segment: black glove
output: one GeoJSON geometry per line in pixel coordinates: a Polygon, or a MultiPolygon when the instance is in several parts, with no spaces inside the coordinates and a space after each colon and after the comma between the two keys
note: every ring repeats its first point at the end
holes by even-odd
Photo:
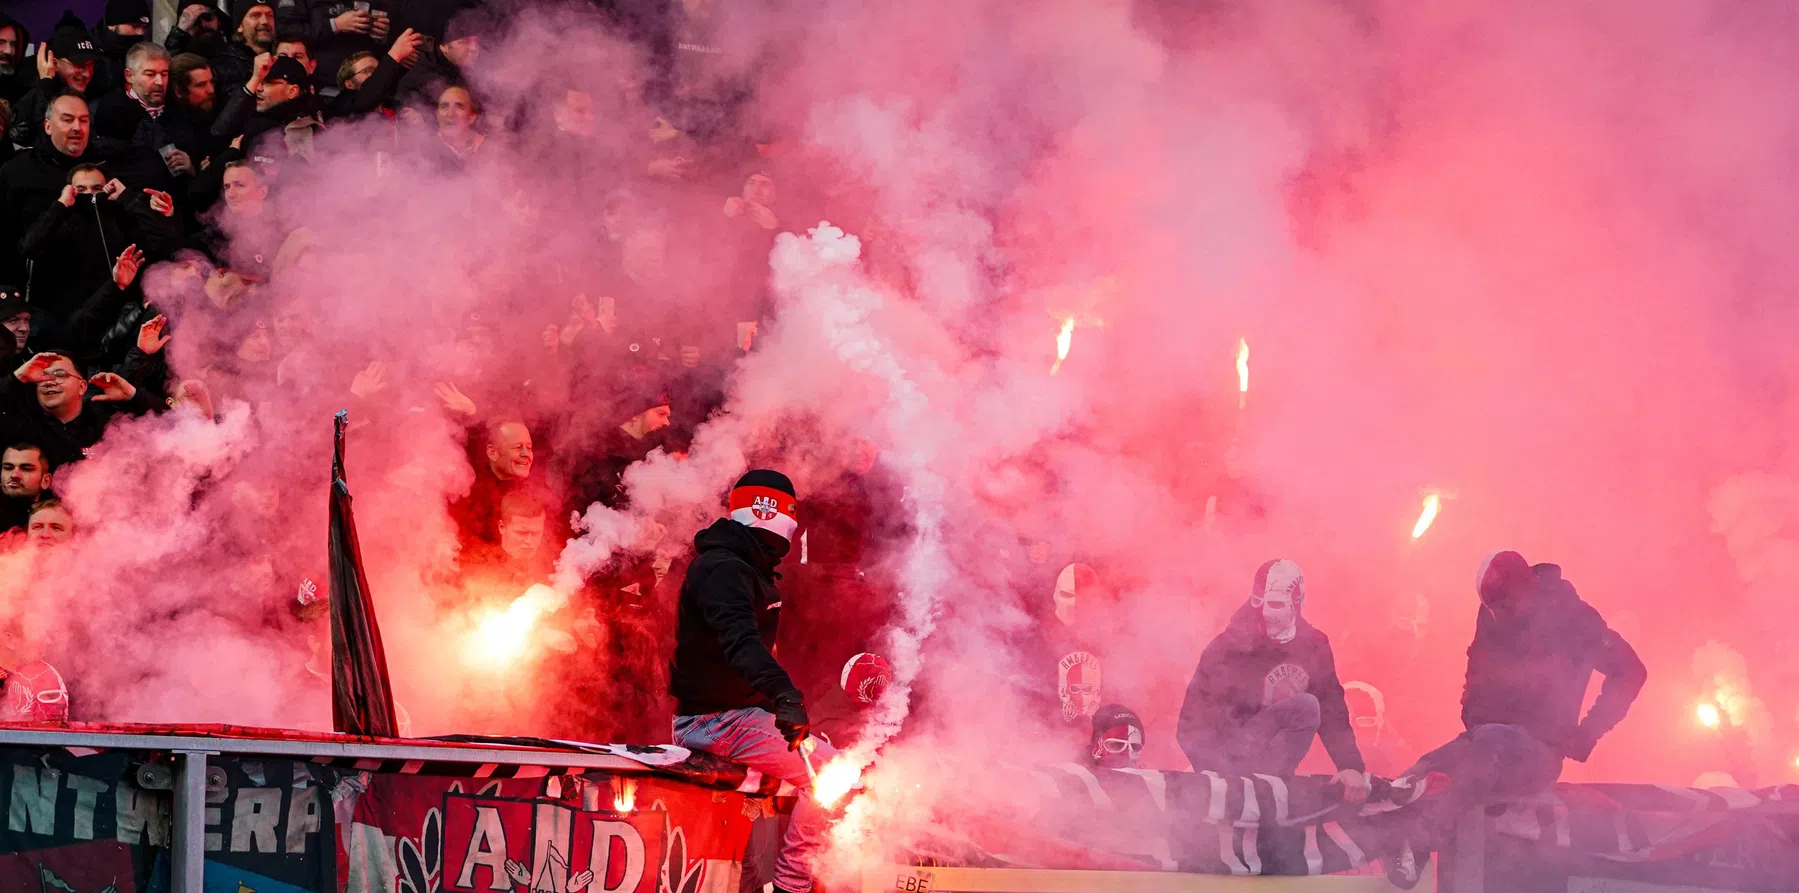
{"type": "Polygon", "coordinates": [[[800,693],[795,691],[783,694],[775,699],[774,714],[776,727],[792,749],[797,749],[810,732],[810,722],[800,693]]]}

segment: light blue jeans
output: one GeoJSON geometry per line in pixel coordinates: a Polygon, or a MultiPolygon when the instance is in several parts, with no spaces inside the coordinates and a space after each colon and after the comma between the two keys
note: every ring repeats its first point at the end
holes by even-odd
{"type": "MultiPolygon", "coordinates": [[[[758,708],[744,708],[712,714],[673,717],[673,744],[730,758],[764,774],[793,784],[800,792],[774,868],[774,886],[792,893],[809,893],[813,886],[813,860],[827,838],[830,816],[811,796],[811,784],[800,754],[792,750],[776,728],[773,714],[758,708]]],[[[815,738],[818,747],[811,757],[814,768],[820,768],[838,753],[826,742],[815,738]]]]}

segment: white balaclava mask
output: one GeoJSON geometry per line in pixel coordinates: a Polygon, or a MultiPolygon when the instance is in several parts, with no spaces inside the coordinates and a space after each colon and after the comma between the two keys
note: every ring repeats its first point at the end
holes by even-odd
{"type": "Polygon", "coordinates": [[[1258,567],[1253,583],[1250,604],[1257,612],[1259,628],[1264,635],[1277,642],[1289,642],[1295,637],[1305,595],[1303,577],[1298,565],[1289,559],[1274,559],[1258,567]]]}
{"type": "Polygon", "coordinates": [[[1075,622],[1080,596],[1093,597],[1098,581],[1098,574],[1085,564],[1076,563],[1065,566],[1058,575],[1054,595],[1055,615],[1063,625],[1072,626],[1075,622]]]}

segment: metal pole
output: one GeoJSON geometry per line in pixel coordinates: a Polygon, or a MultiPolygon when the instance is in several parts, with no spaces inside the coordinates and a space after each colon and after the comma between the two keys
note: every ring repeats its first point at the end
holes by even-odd
{"type": "Polygon", "coordinates": [[[207,751],[180,751],[173,793],[173,803],[171,851],[172,858],[171,889],[174,893],[202,893],[204,860],[207,751]]]}

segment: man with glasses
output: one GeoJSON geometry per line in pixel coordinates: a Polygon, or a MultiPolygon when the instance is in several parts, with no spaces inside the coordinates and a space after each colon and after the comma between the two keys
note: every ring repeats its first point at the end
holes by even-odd
{"type": "Polygon", "coordinates": [[[39,445],[50,466],[59,468],[83,458],[86,450],[98,443],[107,424],[118,410],[142,412],[136,388],[121,376],[107,371],[86,378],[71,358],[55,353],[36,353],[10,376],[0,376],[0,418],[4,418],[6,442],[29,442],[39,445]]]}
{"type": "Polygon", "coordinates": [[[1328,638],[1301,615],[1306,592],[1299,565],[1285,558],[1263,563],[1255,575],[1249,600],[1234,614],[1225,630],[1207,646],[1188,688],[1177,728],[1177,741],[1196,771],[1214,771],[1224,774],[1292,775],[1317,736],[1339,770],[1335,780],[1343,786],[1347,802],[1366,801],[1370,790],[1328,638]]]}

